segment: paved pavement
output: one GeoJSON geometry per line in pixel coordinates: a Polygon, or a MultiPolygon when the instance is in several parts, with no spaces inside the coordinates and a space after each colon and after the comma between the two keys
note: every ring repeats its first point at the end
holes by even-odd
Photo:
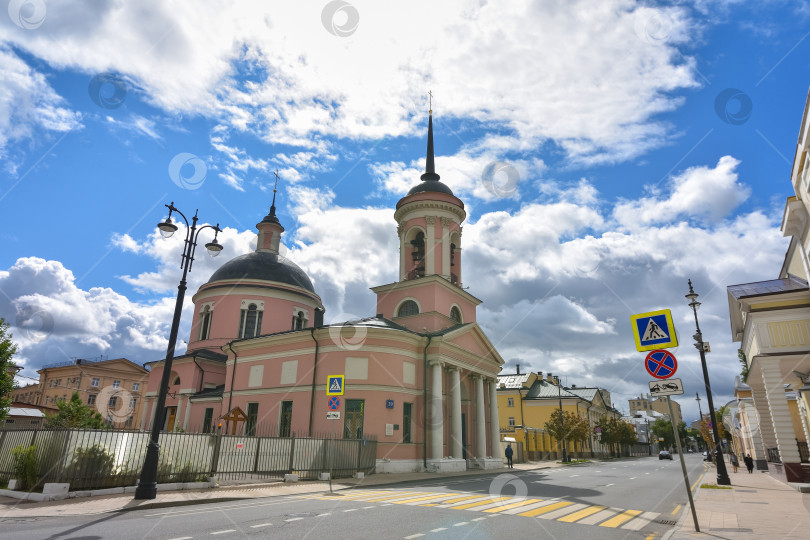
{"type": "MultiPolygon", "coordinates": [[[[682,516],[674,533],[664,540],[688,540],[718,538],[730,540],[760,538],[784,540],[793,539],[807,540],[810,529],[810,493],[802,493],[765,473],[756,471],[750,474],[742,467],[737,473],[729,472],[732,484],[731,489],[720,489],[700,488],[697,494],[696,511],[701,533],[696,533],[690,509],[686,507],[682,511],[682,516]]],[[[712,465],[701,480],[702,484],[716,486],[716,469],[712,465]]]]}
{"type": "MultiPolygon", "coordinates": [[[[714,489],[700,488],[696,490],[696,506],[701,532],[695,533],[690,509],[686,505],[673,515],[674,520],[679,512],[681,517],[675,529],[661,540],[692,540],[702,538],[721,538],[730,540],[755,538],[806,539],[810,524],[810,493],[801,493],[766,474],[758,472],[749,474],[742,469],[737,473],[730,473],[733,485],[731,489],[714,489]]],[[[159,492],[156,499],[149,501],[134,501],[131,494],[69,499],[59,501],[35,503],[0,497],[0,518],[11,519],[53,516],[69,516],[99,514],[119,511],[278,496],[329,492],[328,482],[307,482],[292,484],[279,483],[225,487],[215,489],[192,491],[159,492]]],[[[436,473],[373,474],[363,479],[341,479],[333,482],[334,491],[394,483],[437,479],[436,473]]],[[[552,461],[516,464],[515,469],[531,470],[541,468],[563,467],[558,463],[552,461]]],[[[695,484],[714,484],[714,470],[712,466],[695,484]]],[[[441,475],[447,477],[477,475],[480,470],[441,475]]]]}

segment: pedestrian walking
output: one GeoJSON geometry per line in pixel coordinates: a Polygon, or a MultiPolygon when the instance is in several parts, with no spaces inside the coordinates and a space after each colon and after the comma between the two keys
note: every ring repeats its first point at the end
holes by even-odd
{"type": "Polygon", "coordinates": [[[738,459],[736,455],[734,452],[730,453],[730,462],[733,468],[733,472],[737,474],[739,463],[738,459]]]}
{"type": "Polygon", "coordinates": [[[749,452],[743,459],[746,467],[750,475],[750,473],[752,473],[754,466],[753,460],[749,452]]]}
{"type": "Polygon", "coordinates": [[[513,450],[511,446],[511,443],[508,443],[506,448],[505,451],[505,457],[507,458],[508,468],[513,468],[513,450]]]}

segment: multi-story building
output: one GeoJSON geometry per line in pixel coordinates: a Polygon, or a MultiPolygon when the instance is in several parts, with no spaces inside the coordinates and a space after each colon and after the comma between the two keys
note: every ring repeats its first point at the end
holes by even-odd
{"type": "Polygon", "coordinates": [[[767,465],[770,473],[787,482],[810,482],[810,457],[807,451],[807,444],[810,434],[810,291],[808,287],[810,235],[810,115],[810,95],[803,116],[791,173],[791,182],[795,195],[787,198],[781,228],[783,235],[791,238],[777,279],[727,286],[732,339],[740,344],[741,357],[745,360],[746,383],[750,390],[750,402],[746,391],[737,393],[746,413],[740,419],[751,424],[754,417],[758,417],[758,430],[743,431],[744,439],[743,445],[761,467],[767,465]]]}
{"type": "Polygon", "coordinates": [[[59,402],[69,400],[73,392],[79,392],[84,403],[95,408],[108,421],[118,428],[138,428],[143,411],[143,396],[149,373],[146,369],[124,358],[107,360],[78,360],[49,365],[39,370],[39,383],[25,386],[12,391],[13,402],[53,407],[59,402]]]}
{"type": "Polygon", "coordinates": [[[600,388],[578,387],[574,385],[565,388],[558,378],[549,373],[544,379],[542,372],[521,374],[518,366],[515,374],[499,374],[497,392],[500,430],[503,435],[512,438],[519,444],[530,459],[547,459],[561,456],[561,446],[544,428],[545,423],[551,419],[551,414],[556,410],[562,409],[588,419],[592,435],[583,443],[567,441],[566,452],[574,457],[606,453],[607,449],[600,443],[598,435],[593,434],[593,429],[602,417],[621,417],[620,413],[612,407],[609,391],[600,388]]]}
{"type": "MultiPolygon", "coordinates": [[[[652,411],[665,416],[669,420],[670,414],[666,399],[661,397],[652,399],[650,394],[640,394],[638,398],[629,399],[630,416],[634,416],[641,414],[653,417],[652,411]]],[[[671,402],[676,426],[682,422],[681,407],[674,399],[671,402]]]]}

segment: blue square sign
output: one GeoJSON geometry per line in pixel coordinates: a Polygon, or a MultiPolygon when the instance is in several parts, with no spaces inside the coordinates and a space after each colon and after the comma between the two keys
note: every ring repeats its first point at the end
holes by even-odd
{"type": "Polygon", "coordinates": [[[677,347],[678,343],[676,334],[670,310],[666,309],[657,311],[633,315],[631,317],[631,325],[633,330],[637,351],[647,351],[657,349],[663,349],[677,347]]]}

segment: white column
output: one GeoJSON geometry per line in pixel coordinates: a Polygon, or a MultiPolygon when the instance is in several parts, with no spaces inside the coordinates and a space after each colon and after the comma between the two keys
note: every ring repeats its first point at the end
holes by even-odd
{"type": "Polygon", "coordinates": [[[427,231],[425,241],[425,255],[426,259],[425,276],[435,274],[435,227],[436,217],[432,216],[428,216],[426,219],[426,229],[427,231]]]}
{"type": "Polygon", "coordinates": [[[185,411],[183,423],[183,430],[187,432],[191,408],[190,398],[190,394],[186,395],[185,406],[185,411]]]}
{"type": "Polygon", "coordinates": [[[460,368],[453,366],[449,368],[450,376],[450,404],[451,422],[450,445],[450,455],[457,460],[463,458],[462,433],[461,391],[460,384],[460,368]]]}
{"type": "Polygon", "coordinates": [[[759,420],[758,424],[760,429],[761,439],[761,454],[760,459],[767,460],[767,449],[777,447],[772,421],[768,405],[768,401],[766,392],[763,388],[754,389],[752,386],[752,394],[757,415],[759,420]]]}
{"type": "Polygon", "coordinates": [[[435,460],[440,460],[443,456],[443,415],[442,392],[442,363],[434,360],[431,364],[431,377],[430,402],[428,422],[429,436],[431,442],[430,451],[430,459],[435,460]]]}
{"type": "Polygon", "coordinates": [[[783,464],[787,463],[796,464],[801,463],[796,442],[796,437],[785,392],[783,380],[777,359],[763,361],[761,369],[771,418],[773,423],[774,433],[781,459],[783,464]]]}
{"type": "Polygon", "coordinates": [[[399,236],[400,242],[400,265],[399,274],[400,276],[399,281],[405,280],[406,274],[406,262],[407,258],[410,254],[407,252],[407,248],[405,238],[405,233],[403,225],[399,225],[397,231],[399,236]]]}
{"type": "Polygon", "coordinates": [[[500,438],[499,419],[497,393],[497,379],[489,380],[490,392],[491,444],[492,450],[491,457],[496,458],[500,456],[500,438]]]}
{"type": "Polygon", "coordinates": [[[450,279],[451,268],[450,267],[450,234],[449,227],[452,222],[451,218],[441,217],[442,231],[442,274],[445,279],[450,279]]]}
{"type": "Polygon", "coordinates": [[[762,455],[763,447],[761,434],[758,416],[755,408],[752,402],[748,403],[745,402],[741,404],[741,410],[746,414],[746,427],[748,432],[743,435],[748,439],[749,447],[752,451],[752,457],[755,459],[766,459],[768,456],[762,455]]]}
{"type": "Polygon", "coordinates": [[[476,374],[475,377],[476,392],[475,390],[476,408],[476,440],[475,457],[479,459],[486,457],[486,442],[485,407],[484,399],[483,376],[476,374]]]}

